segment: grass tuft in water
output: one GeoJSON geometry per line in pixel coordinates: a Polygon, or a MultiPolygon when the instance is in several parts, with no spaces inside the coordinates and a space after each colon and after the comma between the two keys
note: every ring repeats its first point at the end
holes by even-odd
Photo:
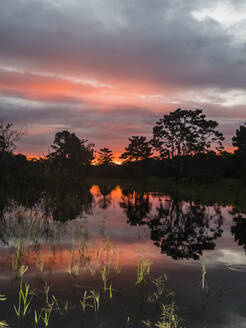
{"type": "MultiPolygon", "coordinates": [[[[7,325],[6,321],[2,320],[0,322],[0,328],[3,328],[8,327],[8,323],[7,325]]],[[[0,301],[5,301],[8,299],[4,296],[6,295],[1,295],[0,293],[0,301]]]]}
{"type": "Polygon", "coordinates": [[[138,268],[137,275],[136,286],[140,286],[139,285],[147,280],[150,274],[150,267],[151,263],[148,259],[140,258],[139,257],[138,264],[138,268]]]}
{"type": "Polygon", "coordinates": [[[26,283],[25,286],[25,288],[23,288],[23,277],[25,272],[27,271],[28,267],[22,266],[21,266],[19,271],[20,279],[20,283],[18,300],[18,304],[16,307],[14,304],[14,309],[18,319],[23,318],[27,315],[26,314],[30,311],[30,305],[32,300],[32,296],[30,296],[30,285],[26,283]]]}

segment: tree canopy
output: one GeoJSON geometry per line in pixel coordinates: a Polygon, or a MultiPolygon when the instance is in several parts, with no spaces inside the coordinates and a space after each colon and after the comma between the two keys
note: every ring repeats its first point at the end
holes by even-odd
{"type": "Polygon", "coordinates": [[[23,131],[22,130],[18,131],[12,128],[13,124],[11,123],[4,124],[4,123],[1,119],[0,121],[0,156],[3,155],[4,152],[7,152],[12,153],[13,151],[16,147],[16,142],[20,140],[23,135],[23,131]]]}
{"type": "Polygon", "coordinates": [[[236,136],[233,136],[232,139],[232,145],[235,147],[237,147],[236,153],[245,157],[246,157],[246,122],[245,124],[240,126],[239,129],[236,130],[236,136]]]}
{"type": "Polygon", "coordinates": [[[98,153],[97,160],[97,164],[103,166],[108,166],[113,165],[113,160],[114,156],[112,150],[111,150],[108,148],[104,147],[103,149],[102,147],[98,153]]]}
{"type": "Polygon", "coordinates": [[[54,151],[47,155],[47,158],[51,160],[58,171],[70,174],[81,173],[85,168],[89,166],[94,157],[93,156],[93,145],[91,144],[86,145],[87,140],[78,138],[75,134],[65,130],[56,133],[53,145],[50,146],[54,151]]]}
{"type": "Polygon", "coordinates": [[[125,152],[121,154],[120,158],[125,160],[128,161],[134,161],[145,160],[151,157],[152,155],[152,147],[148,141],[146,141],[146,137],[140,136],[131,136],[133,137],[129,138],[130,143],[129,143],[128,147],[125,148],[125,152]]]}
{"type": "Polygon", "coordinates": [[[162,158],[171,158],[208,152],[215,143],[216,146],[216,150],[223,150],[222,142],[224,139],[223,134],[216,130],[218,123],[212,120],[207,120],[201,109],[191,110],[187,110],[177,109],[177,110],[167,115],[165,115],[157,121],[156,125],[153,129],[153,135],[152,144],[159,153],[162,158]]]}

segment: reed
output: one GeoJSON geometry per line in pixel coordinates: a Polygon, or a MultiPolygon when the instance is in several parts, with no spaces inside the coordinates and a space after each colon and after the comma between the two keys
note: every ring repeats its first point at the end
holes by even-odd
{"type": "MultiPolygon", "coordinates": [[[[8,327],[8,323],[7,325],[6,321],[2,320],[0,320],[0,328],[3,328],[8,327]]],[[[1,295],[0,293],[0,301],[5,301],[8,299],[4,296],[6,295],[1,295]]]]}
{"type": "Polygon", "coordinates": [[[142,322],[146,328],[151,328],[152,326],[152,322],[149,320],[143,320],[142,322]]]}
{"type": "Polygon", "coordinates": [[[96,272],[95,271],[89,264],[88,268],[90,273],[92,277],[95,277],[96,272]]]}
{"type": "Polygon", "coordinates": [[[111,300],[113,296],[112,291],[112,283],[110,283],[109,292],[109,296],[111,300]]]}
{"type": "Polygon", "coordinates": [[[93,298],[94,311],[98,312],[99,311],[100,303],[100,294],[99,292],[94,290],[93,288],[92,290],[90,290],[92,300],[93,298]]]}
{"type": "Polygon", "coordinates": [[[174,303],[168,305],[164,304],[161,304],[161,319],[155,325],[155,327],[162,328],[176,328],[180,327],[181,328],[180,325],[181,320],[180,319],[176,313],[175,307],[174,303]]]}
{"type": "MultiPolygon", "coordinates": [[[[158,302],[162,297],[164,293],[165,287],[167,280],[167,276],[168,275],[164,274],[159,277],[154,279],[152,279],[152,284],[154,285],[155,289],[155,290],[152,295],[149,296],[147,300],[147,302],[152,303],[158,302]]],[[[168,294],[168,296],[173,296],[175,295],[170,295],[170,291],[168,294]]]]}
{"type": "Polygon", "coordinates": [[[42,312],[40,317],[43,322],[45,327],[48,327],[50,321],[50,317],[53,309],[53,303],[48,307],[46,307],[42,309],[42,312]]]}
{"type": "Polygon", "coordinates": [[[147,280],[150,274],[150,266],[151,264],[149,260],[143,258],[139,258],[138,263],[138,268],[137,275],[136,286],[140,286],[139,285],[147,280]]]}
{"type": "Polygon", "coordinates": [[[107,289],[108,273],[107,268],[104,264],[103,271],[101,273],[102,278],[104,287],[104,291],[105,293],[107,289]]]}
{"type": "Polygon", "coordinates": [[[27,310],[30,310],[30,306],[32,299],[32,298],[30,295],[30,285],[26,283],[25,286],[25,288],[23,288],[23,277],[25,272],[27,271],[28,267],[22,266],[21,265],[19,275],[20,273],[20,283],[18,299],[18,304],[16,307],[14,304],[14,310],[19,320],[22,316],[23,319],[29,311],[27,310]]]}
{"type": "Polygon", "coordinates": [[[35,308],[34,315],[34,319],[35,327],[37,327],[41,317],[41,312],[38,316],[37,311],[35,308]]]}
{"type": "Polygon", "coordinates": [[[85,311],[87,307],[92,307],[90,303],[89,302],[90,298],[91,300],[91,295],[87,295],[87,290],[85,290],[83,296],[81,301],[80,299],[80,303],[82,307],[83,312],[85,311]]]}
{"type": "Polygon", "coordinates": [[[205,264],[202,265],[201,281],[201,286],[203,291],[205,288],[205,287],[209,287],[207,286],[206,277],[206,273],[207,275],[205,264]]]}
{"type": "Polygon", "coordinates": [[[114,265],[115,269],[115,271],[118,275],[119,273],[120,275],[121,269],[119,265],[119,253],[117,253],[116,256],[115,263],[115,267],[114,265]]]}

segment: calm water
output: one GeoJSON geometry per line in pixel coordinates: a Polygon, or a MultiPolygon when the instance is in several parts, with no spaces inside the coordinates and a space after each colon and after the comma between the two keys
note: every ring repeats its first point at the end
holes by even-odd
{"type": "MultiPolygon", "coordinates": [[[[49,327],[146,327],[141,321],[149,319],[155,324],[160,318],[160,303],[170,304],[175,301],[177,314],[183,319],[181,327],[238,327],[246,327],[246,258],[245,254],[246,234],[246,218],[233,208],[219,205],[210,206],[174,199],[162,193],[149,193],[124,190],[119,187],[114,188],[93,186],[78,192],[58,191],[45,195],[27,207],[19,202],[9,200],[2,212],[0,235],[0,294],[6,295],[7,301],[0,303],[0,320],[6,320],[11,327],[34,327],[34,309],[39,313],[46,305],[44,287],[50,285],[50,304],[53,293],[58,301],[50,317],[49,327]],[[18,322],[13,306],[18,304],[18,292],[20,281],[18,274],[21,265],[29,266],[23,278],[34,292],[31,303],[31,308],[24,320],[18,322]],[[80,301],[86,291],[94,290],[100,293],[100,311],[94,311],[92,299],[88,299],[88,305],[84,313],[80,301]],[[156,286],[152,280],[164,275],[168,275],[163,292],[155,299],[156,286]],[[136,286],[138,262],[147,266],[143,282],[136,286]],[[204,290],[201,281],[203,263],[206,270],[204,290]],[[106,292],[104,289],[103,274],[106,274],[106,292]],[[150,274],[146,272],[150,263],[150,274]]],[[[45,327],[41,318],[37,327],[45,327]]]]}

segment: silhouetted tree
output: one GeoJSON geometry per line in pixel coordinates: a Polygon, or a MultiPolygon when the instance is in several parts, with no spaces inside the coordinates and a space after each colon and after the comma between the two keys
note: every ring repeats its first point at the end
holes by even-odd
{"type": "Polygon", "coordinates": [[[0,159],[1,159],[5,152],[12,153],[13,151],[16,147],[16,142],[20,140],[23,135],[24,134],[22,130],[16,130],[12,129],[13,124],[11,123],[9,123],[5,124],[1,119],[0,122],[0,159]]]}
{"type": "Polygon", "coordinates": [[[76,175],[80,174],[85,173],[86,167],[87,169],[93,159],[93,145],[91,144],[86,145],[87,140],[83,139],[79,139],[75,134],[65,130],[61,132],[56,133],[54,143],[51,147],[54,151],[46,156],[51,161],[53,165],[53,169],[57,172],[66,176],[76,175]]]}
{"type": "Polygon", "coordinates": [[[167,158],[172,159],[177,158],[179,161],[179,167],[180,175],[183,175],[183,157],[186,156],[209,152],[212,145],[217,144],[216,149],[220,151],[223,149],[222,142],[224,139],[223,134],[216,130],[218,123],[212,120],[206,120],[206,116],[203,114],[201,109],[191,110],[187,110],[177,109],[177,110],[167,115],[157,121],[156,125],[153,129],[153,135],[152,144],[160,154],[161,158],[167,158]]]}
{"type": "Polygon", "coordinates": [[[239,156],[241,156],[246,157],[246,122],[245,124],[240,126],[239,129],[236,130],[236,136],[233,136],[232,139],[232,145],[238,149],[236,151],[239,156]]]}
{"type": "Polygon", "coordinates": [[[157,124],[153,129],[153,138],[152,142],[157,150],[165,157],[173,158],[176,156],[191,155],[199,153],[205,153],[209,151],[213,143],[217,143],[216,150],[223,150],[222,142],[224,139],[223,134],[215,130],[218,125],[217,121],[210,120],[206,120],[206,116],[203,114],[201,109],[191,110],[187,110],[177,109],[176,111],[172,112],[168,115],[164,115],[156,124],[157,124]]]}
{"type": "Polygon", "coordinates": [[[146,137],[140,136],[132,136],[132,138],[129,138],[130,143],[129,143],[128,147],[125,148],[125,152],[120,156],[121,159],[125,159],[127,161],[136,161],[149,159],[152,155],[152,147],[148,141],[146,141],[146,137]]]}
{"type": "Polygon", "coordinates": [[[112,150],[111,150],[108,148],[104,147],[103,149],[102,147],[98,153],[97,160],[98,165],[105,166],[110,166],[114,164],[113,160],[114,156],[112,150]]]}

